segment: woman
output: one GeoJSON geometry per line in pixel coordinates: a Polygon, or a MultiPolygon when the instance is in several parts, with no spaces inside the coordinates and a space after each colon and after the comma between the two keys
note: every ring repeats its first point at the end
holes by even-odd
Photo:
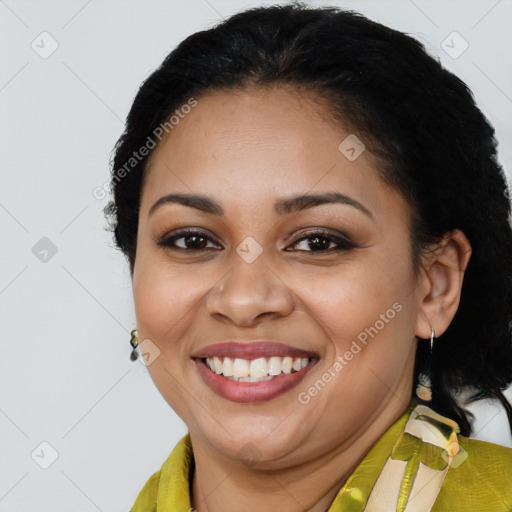
{"type": "Polygon", "coordinates": [[[497,160],[493,129],[477,107],[467,86],[430,57],[419,42],[353,12],[295,4],[247,10],[184,40],[141,86],[115,150],[112,179],[114,199],[105,211],[112,221],[117,245],[128,257],[132,276],[137,328],[131,340],[136,358],[139,350],[160,393],[188,426],[188,433],[140,492],[131,512],[270,510],[301,511],[512,511],[512,449],[471,439],[471,419],[458,393],[469,387],[473,399],[492,396],[502,402],[512,426],[512,409],[502,392],[512,380],[512,238],[507,184],[497,160]]]}

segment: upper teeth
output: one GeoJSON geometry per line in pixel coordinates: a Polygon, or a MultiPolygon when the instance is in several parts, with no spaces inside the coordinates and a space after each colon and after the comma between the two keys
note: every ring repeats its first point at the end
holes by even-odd
{"type": "Polygon", "coordinates": [[[311,360],[308,358],[294,358],[288,356],[282,357],[259,358],[252,360],[237,358],[233,359],[228,357],[221,358],[217,357],[207,357],[206,362],[210,369],[217,374],[222,374],[226,377],[230,377],[235,380],[239,380],[249,378],[262,379],[271,376],[276,376],[282,373],[289,374],[293,371],[298,371],[302,368],[306,367],[311,360]]]}

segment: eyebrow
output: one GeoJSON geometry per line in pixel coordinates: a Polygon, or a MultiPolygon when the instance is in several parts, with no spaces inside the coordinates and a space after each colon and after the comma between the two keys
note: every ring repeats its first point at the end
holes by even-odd
{"type": "MultiPolygon", "coordinates": [[[[359,210],[371,218],[374,218],[369,209],[358,201],[340,192],[326,192],[315,194],[302,194],[278,199],[274,205],[274,210],[276,214],[281,216],[286,215],[325,204],[333,204],[337,203],[351,206],[359,210]]],[[[174,203],[179,204],[199,210],[206,213],[218,216],[224,216],[224,210],[222,205],[210,197],[202,195],[192,194],[173,193],[164,196],[157,200],[149,210],[148,216],[150,216],[159,208],[163,205],[169,203],[174,203]]]]}

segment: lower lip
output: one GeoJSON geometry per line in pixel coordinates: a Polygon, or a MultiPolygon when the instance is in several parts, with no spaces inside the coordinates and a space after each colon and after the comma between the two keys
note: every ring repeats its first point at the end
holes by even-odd
{"type": "Polygon", "coordinates": [[[217,395],[234,402],[244,403],[269,401],[287,392],[298,384],[318,361],[314,359],[305,367],[298,371],[288,374],[284,374],[277,376],[270,380],[258,382],[239,382],[227,379],[224,377],[211,371],[202,359],[196,359],[195,362],[202,377],[206,383],[217,395]]]}

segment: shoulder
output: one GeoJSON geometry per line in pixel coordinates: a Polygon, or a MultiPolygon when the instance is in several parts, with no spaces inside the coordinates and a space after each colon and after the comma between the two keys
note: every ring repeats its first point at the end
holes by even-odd
{"type": "Polygon", "coordinates": [[[156,512],[157,508],[157,501],[161,506],[161,502],[172,505],[177,510],[191,508],[185,505],[190,501],[189,492],[189,483],[190,473],[193,457],[192,446],[188,432],[176,445],[159,470],[153,473],[140,492],[130,512],[156,512]]]}
{"type": "Polygon", "coordinates": [[[468,457],[472,456],[475,460],[490,460],[490,458],[498,457],[498,459],[510,463],[506,466],[509,476],[512,476],[512,467],[510,464],[512,461],[512,449],[501,445],[479,440],[469,438],[462,436],[458,436],[459,444],[462,448],[466,450],[468,457]]]}
{"type": "Polygon", "coordinates": [[[432,512],[443,512],[449,510],[453,512],[510,512],[512,508],[512,449],[500,445],[459,436],[458,440],[460,449],[459,462],[450,468],[432,512]]]}
{"type": "Polygon", "coordinates": [[[156,508],[158,489],[161,474],[161,470],[158,470],[151,476],[139,493],[133,506],[130,510],[130,512],[155,512],[156,508]]]}

